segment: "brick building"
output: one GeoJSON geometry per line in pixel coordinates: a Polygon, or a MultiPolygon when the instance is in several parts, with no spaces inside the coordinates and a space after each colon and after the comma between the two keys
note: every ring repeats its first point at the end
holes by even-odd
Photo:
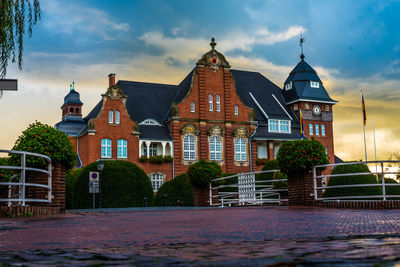
{"type": "Polygon", "coordinates": [[[100,158],[128,160],[143,168],[152,181],[155,192],[162,183],[188,170],[189,165],[200,159],[217,161],[225,172],[246,172],[258,170],[262,167],[255,163],[258,158],[274,159],[280,146],[285,140],[300,139],[299,113],[302,109],[306,138],[313,136],[325,146],[331,163],[335,161],[334,152],[332,122],[332,106],[338,103],[330,98],[315,70],[305,62],[303,53],[301,60],[289,75],[282,89],[257,72],[230,69],[230,65],[223,55],[215,49],[216,43],[212,38],[211,50],[201,57],[194,68],[179,85],[172,85],[126,81],[115,82],[115,74],[109,74],[109,87],[100,101],[85,118],[82,118],[82,103],[78,93],[73,87],[64,99],[62,110],[62,121],[56,124],[56,128],[67,133],[79,157],[78,166],[84,166],[100,158]],[[161,163],[139,160],[154,156],[172,156],[174,161],[161,163]]]}

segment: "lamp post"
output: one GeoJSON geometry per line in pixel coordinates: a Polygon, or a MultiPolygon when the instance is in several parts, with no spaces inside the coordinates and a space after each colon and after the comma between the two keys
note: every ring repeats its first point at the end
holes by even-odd
{"type": "Polygon", "coordinates": [[[99,172],[99,207],[101,210],[101,199],[102,201],[101,194],[101,175],[100,175],[102,170],[104,169],[104,163],[101,159],[101,157],[97,162],[97,169],[99,172]]]}

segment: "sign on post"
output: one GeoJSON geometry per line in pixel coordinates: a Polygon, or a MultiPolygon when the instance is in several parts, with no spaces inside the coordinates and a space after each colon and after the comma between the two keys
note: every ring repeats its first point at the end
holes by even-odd
{"type": "Polygon", "coordinates": [[[89,172],[89,193],[94,193],[92,194],[99,193],[99,172],[89,172]]]}

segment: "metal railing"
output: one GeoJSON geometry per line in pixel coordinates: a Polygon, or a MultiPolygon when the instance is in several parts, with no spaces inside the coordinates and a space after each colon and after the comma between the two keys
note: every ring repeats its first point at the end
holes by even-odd
{"type": "Polygon", "coordinates": [[[326,202],[355,201],[362,201],[381,200],[385,201],[388,199],[396,199],[400,200],[400,194],[388,194],[388,188],[400,186],[400,183],[389,183],[385,182],[385,178],[391,178],[397,181],[396,179],[400,174],[400,168],[393,167],[400,165],[400,161],[387,160],[385,161],[379,161],[355,162],[343,163],[320,165],[314,166],[313,171],[314,195],[314,199],[326,202]],[[342,188],[361,188],[363,187],[378,188],[379,194],[371,195],[348,195],[325,197],[323,196],[326,190],[342,188]],[[355,184],[333,185],[329,186],[329,179],[335,177],[359,176],[363,176],[365,175],[372,175],[376,177],[376,183],[371,184],[355,184]],[[350,165],[358,165],[361,164],[365,164],[374,168],[375,166],[375,171],[358,173],[353,173],[333,174],[329,171],[325,174],[317,175],[318,172],[326,168],[331,169],[337,166],[350,165]]]}
{"type": "Polygon", "coordinates": [[[270,170],[266,171],[254,172],[237,174],[230,176],[213,179],[209,187],[209,200],[210,206],[222,206],[220,207],[235,205],[260,205],[269,203],[276,204],[280,204],[289,200],[285,198],[281,198],[281,192],[287,192],[287,188],[275,188],[276,182],[284,182],[288,179],[278,179],[262,180],[256,179],[256,176],[268,173],[274,173],[278,170],[270,170]]]}
{"type": "Polygon", "coordinates": [[[40,154],[22,151],[8,150],[0,150],[0,153],[15,154],[20,155],[21,159],[21,163],[20,166],[6,166],[0,165],[0,171],[8,171],[8,177],[0,177],[8,181],[0,181],[0,192],[6,190],[7,197],[4,198],[2,193],[0,198],[0,202],[7,202],[8,207],[14,204],[21,206],[25,206],[27,202],[51,203],[52,197],[52,167],[51,160],[49,157],[40,154]],[[30,167],[27,166],[27,156],[37,157],[45,159],[47,163],[47,169],[42,169],[30,167]],[[47,189],[47,192],[44,198],[27,197],[28,188],[40,188],[47,189]],[[47,174],[47,184],[31,183],[26,181],[34,180],[33,177],[28,177],[27,174],[32,174],[35,173],[42,173],[47,174]]]}

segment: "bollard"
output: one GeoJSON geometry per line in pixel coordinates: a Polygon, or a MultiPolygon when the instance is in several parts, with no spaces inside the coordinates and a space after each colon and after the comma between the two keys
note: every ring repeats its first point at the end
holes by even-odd
{"type": "Polygon", "coordinates": [[[144,197],[144,206],[147,207],[147,197],[144,197]]]}

